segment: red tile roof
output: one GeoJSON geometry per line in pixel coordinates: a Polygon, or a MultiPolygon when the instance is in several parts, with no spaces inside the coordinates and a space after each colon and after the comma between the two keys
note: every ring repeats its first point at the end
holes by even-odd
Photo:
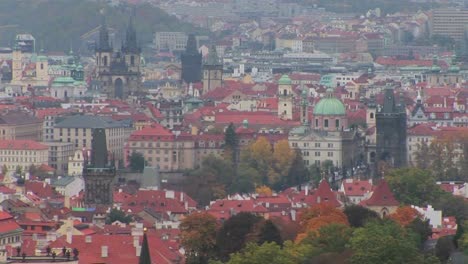
{"type": "Polygon", "coordinates": [[[343,186],[343,190],[346,196],[364,196],[366,193],[371,191],[373,186],[371,182],[370,181],[362,180],[355,180],[351,179],[351,180],[346,179],[342,184],[343,186]]]}
{"type": "Polygon", "coordinates": [[[368,199],[361,202],[361,205],[366,206],[398,206],[399,202],[395,199],[393,194],[390,190],[388,184],[385,179],[382,179],[378,185],[376,187],[372,193],[371,197],[368,199]]]}
{"type": "MultiPolygon", "coordinates": [[[[137,263],[139,258],[136,254],[136,249],[133,244],[133,236],[127,235],[100,235],[96,234],[91,236],[91,243],[86,243],[86,236],[73,236],[72,244],[68,244],[63,237],[61,237],[50,244],[51,249],[60,250],[64,245],[68,248],[76,248],[80,251],[79,263],[101,263],[105,264],[124,263],[137,263]],[[107,257],[102,257],[101,252],[103,246],[107,246],[108,253],[107,257]]],[[[151,263],[164,264],[183,263],[183,256],[176,250],[171,249],[159,238],[155,235],[148,233],[148,242],[150,250],[151,263]]],[[[142,245],[142,237],[139,237],[139,245],[142,245]]]]}
{"type": "Polygon", "coordinates": [[[175,136],[170,130],[157,123],[155,123],[150,126],[146,126],[142,129],[134,132],[130,135],[129,141],[149,140],[150,139],[155,140],[170,141],[174,140],[175,136]]]}
{"type": "Polygon", "coordinates": [[[15,150],[48,150],[48,146],[45,145],[35,141],[29,140],[0,140],[0,149],[15,150]]]}

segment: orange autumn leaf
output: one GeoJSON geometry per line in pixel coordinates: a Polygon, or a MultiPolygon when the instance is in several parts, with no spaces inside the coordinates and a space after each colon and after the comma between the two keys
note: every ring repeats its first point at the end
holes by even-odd
{"type": "Polygon", "coordinates": [[[326,204],[319,204],[303,211],[300,218],[301,232],[296,238],[296,242],[299,242],[307,236],[307,233],[312,232],[318,231],[320,228],[329,224],[336,223],[343,224],[348,226],[349,223],[345,214],[340,210],[333,206],[326,204]]]}
{"type": "Polygon", "coordinates": [[[410,224],[415,218],[420,217],[420,216],[419,212],[415,209],[409,206],[402,206],[404,207],[399,207],[393,214],[389,215],[389,218],[393,220],[400,225],[405,227],[406,226],[410,224]]]}

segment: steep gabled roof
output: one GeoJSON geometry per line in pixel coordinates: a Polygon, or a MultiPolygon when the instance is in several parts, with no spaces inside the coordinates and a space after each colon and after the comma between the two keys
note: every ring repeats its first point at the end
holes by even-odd
{"type": "Polygon", "coordinates": [[[382,179],[373,192],[370,198],[366,200],[361,202],[361,205],[366,206],[397,206],[400,204],[399,203],[395,198],[388,185],[388,184],[385,179],[382,179]]]}

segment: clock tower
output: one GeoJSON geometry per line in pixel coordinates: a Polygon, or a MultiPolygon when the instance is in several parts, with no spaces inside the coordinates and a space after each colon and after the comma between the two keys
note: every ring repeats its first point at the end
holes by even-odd
{"type": "Polygon", "coordinates": [[[222,86],[223,64],[220,60],[217,54],[214,44],[210,49],[207,59],[203,66],[203,93],[206,93],[217,88],[222,86]]]}

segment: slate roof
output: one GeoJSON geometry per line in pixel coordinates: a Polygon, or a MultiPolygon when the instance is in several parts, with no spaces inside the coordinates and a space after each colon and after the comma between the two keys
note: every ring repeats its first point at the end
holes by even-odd
{"type": "Polygon", "coordinates": [[[113,128],[124,127],[127,125],[123,122],[114,120],[110,117],[103,116],[81,115],[76,115],[64,118],[61,122],[57,123],[55,127],[60,128],[113,128]]]}

